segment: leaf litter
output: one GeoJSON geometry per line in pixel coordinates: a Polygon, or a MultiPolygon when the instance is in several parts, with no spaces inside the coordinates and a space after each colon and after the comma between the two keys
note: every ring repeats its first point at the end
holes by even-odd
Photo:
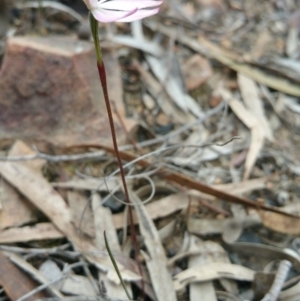
{"type": "MultiPolygon", "coordinates": [[[[124,201],[112,148],[102,144],[54,145],[47,147],[37,140],[1,142],[2,149],[0,161],[1,186],[0,237],[0,260],[6,272],[0,275],[1,298],[11,300],[127,300],[108,256],[103,237],[104,230],[127,287],[137,301],[145,294],[152,300],[298,300],[300,296],[299,279],[300,268],[299,241],[300,230],[299,189],[300,160],[299,155],[299,63],[300,51],[297,9],[300,1],[211,1],[197,0],[186,3],[166,0],[160,15],[135,23],[101,28],[101,38],[105,51],[116,51],[122,70],[125,110],[116,107],[115,116],[122,121],[127,141],[120,147],[134,204],[134,222],[139,232],[138,241],[142,251],[138,258],[142,264],[144,284],[136,264],[128,234],[128,218],[124,204],[116,207],[113,202],[124,201]],[[133,112],[134,130],[127,131],[129,112],[133,112]],[[270,279],[261,284],[259,274],[270,279]]],[[[85,12],[73,2],[31,1],[24,5],[20,3],[10,5],[24,14],[13,16],[10,35],[21,35],[33,33],[28,23],[33,12],[40,14],[36,27],[39,34],[72,34],[85,23],[85,12]]]]}

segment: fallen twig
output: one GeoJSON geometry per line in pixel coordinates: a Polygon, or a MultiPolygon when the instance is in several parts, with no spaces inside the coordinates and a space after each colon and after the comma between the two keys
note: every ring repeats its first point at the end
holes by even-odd
{"type": "Polygon", "coordinates": [[[269,291],[264,297],[261,301],[274,301],[278,300],[279,294],[283,286],[288,273],[292,265],[290,261],[286,260],[282,260],[279,265],[274,281],[269,291]]]}
{"type": "MultiPolygon", "coordinates": [[[[227,192],[222,191],[214,188],[190,177],[170,170],[166,168],[161,168],[157,173],[163,177],[163,178],[176,183],[182,186],[197,190],[201,192],[205,193],[229,202],[240,204],[250,207],[262,210],[267,211],[275,212],[281,214],[282,216],[286,216],[299,219],[299,217],[289,213],[283,211],[273,206],[266,204],[262,204],[252,200],[239,196],[233,195],[227,192]]],[[[145,168],[146,168],[153,164],[144,159],[145,155],[140,157],[128,152],[120,151],[120,155],[122,159],[130,163],[124,164],[124,169],[129,165],[136,164],[145,168]]],[[[109,146],[98,144],[87,144],[81,146],[83,147],[100,148],[110,153],[114,154],[113,148],[109,146]]],[[[112,175],[116,175],[117,171],[112,174],[112,175]]]]}

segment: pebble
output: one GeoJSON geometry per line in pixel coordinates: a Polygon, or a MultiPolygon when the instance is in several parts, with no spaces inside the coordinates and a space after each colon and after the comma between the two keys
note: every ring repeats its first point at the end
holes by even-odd
{"type": "Polygon", "coordinates": [[[287,191],[281,190],[279,192],[278,190],[277,197],[277,203],[282,206],[286,204],[288,202],[289,198],[289,193],[287,191]]]}
{"type": "Polygon", "coordinates": [[[143,102],[145,106],[148,110],[153,110],[155,107],[155,102],[153,98],[148,94],[144,94],[142,100],[143,98],[143,102]]]}

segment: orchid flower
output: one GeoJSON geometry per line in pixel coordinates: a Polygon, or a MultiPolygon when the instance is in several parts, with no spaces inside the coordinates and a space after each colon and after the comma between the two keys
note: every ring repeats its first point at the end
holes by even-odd
{"type": "Polygon", "coordinates": [[[119,22],[130,22],[138,20],[155,14],[159,11],[159,6],[164,2],[159,0],[84,0],[88,8],[93,15],[95,19],[101,22],[105,23],[118,21],[119,22]]]}

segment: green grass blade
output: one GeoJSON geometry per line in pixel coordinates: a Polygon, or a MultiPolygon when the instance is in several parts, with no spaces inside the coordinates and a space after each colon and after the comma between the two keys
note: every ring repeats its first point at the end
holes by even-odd
{"type": "Polygon", "coordinates": [[[109,256],[116,271],[119,278],[124,289],[129,300],[133,300],[132,299],[126,287],[116,262],[110,249],[107,239],[105,231],[104,232],[104,237],[106,248],[108,252],[109,256]]]}

